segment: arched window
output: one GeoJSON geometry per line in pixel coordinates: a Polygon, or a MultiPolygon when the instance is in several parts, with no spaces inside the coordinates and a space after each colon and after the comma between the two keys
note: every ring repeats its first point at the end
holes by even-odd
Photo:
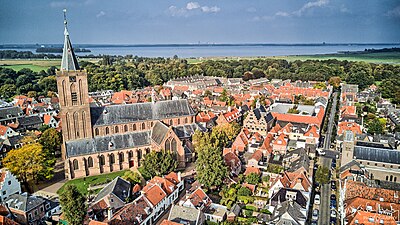
{"type": "Polygon", "coordinates": [[[119,153],[119,163],[122,163],[124,160],[124,153],[119,153]]]}
{"type": "Polygon", "coordinates": [[[136,124],[133,124],[133,131],[136,131],[136,124]]]}
{"type": "Polygon", "coordinates": [[[79,102],[81,106],[83,101],[84,96],[83,98],[82,82],[82,79],[79,79],[79,92],[80,96],[79,97],[79,102]]]}
{"type": "Polygon", "coordinates": [[[150,153],[150,149],[148,148],[146,148],[146,154],[149,154],[150,153]]]}
{"type": "Polygon", "coordinates": [[[171,143],[171,147],[172,153],[178,152],[177,151],[177,141],[174,139],[172,139],[171,143]]]}
{"type": "Polygon", "coordinates": [[[70,89],[72,104],[73,105],[78,105],[78,98],[75,85],[74,82],[72,85],[71,83],[70,89]]]}
{"type": "Polygon", "coordinates": [[[129,160],[133,157],[133,152],[131,150],[128,154],[129,160]]]}
{"type": "Polygon", "coordinates": [[[393,181],[393,175],[390,175],[390,181],[393,181]]]}
{"type": "Polygon", "coordinates": [[[115,133],[119,133],[119,127],[117,126],[115,126],[115,133]]]}
{"type": "Polygon", "coordinates": [[[66,120],[66,128],[65,126],[66,130],[65,128],[67,140],[69,140],[71,138],[70,135],[70,122],[69,113],[66,113],[66,118],[65,116],[66,120]]]}
{"type": "Polygon", "coordinates": [[[388,175],[387,177],[386,175],[386,181],[390,180],[389,179],[388,175]]]}
{"type": "Polygon", "coordinates": [[[179,126],[180,122],[180,118],[178,118],[177,123],[179,126]]]}
{"type": "Polygon", "coordinates": [[[141,128],[143,130],[145,130],[145,123],[142,123],[141,128]]]}
{"type": "Polygon", "coordinates": [[[78,114],[76,111],[73,115],[74,125],[75,133],[75,137],[78,138],[80,137],[79,130],[78,114]]]}
{"type": "Polygon", "coordinates": [[[109,127],[106,127],[105,130],[105,134],[108,135],[109,133],[109,127]]]}
{"type": "Polygon", "coordinates": [[[114,164],[115,162],[115,158],[113,153],[112,152],[109,156],[109,158],[110,164],[114,164]]]}
{"type": "Polygon", "coordinates": [[[171,144],[170,140],[166,140],[165,145],[165,149],[168,153],[171,149],[171,144]]]}
{"type": "Polygon", "coordinates": [[[83,133],[83,137],[86,138],[87,134],[86,136],[86,115],[85,111],[82,111],[82,126],[83,130],[82,128],[83,133]]]}
{"type": "Polygon", "coordinates": [[[128,132],[128,126],[126,125],[124,125],[124,132],[128,132]]]}
{"type": "Polygon", "coordinates": [[[66,91],[65,84],[65,80],[63,80],[62,83],[62,93],[63,97],[62,101],[63,99],[62,103],[63,105],[67,105],[66,98],[66,91]]]}
{"type": "Polygon", "coordinates": [[[87,163],[88,161],[88,166],[89,168],[93,167],[93,158],[92,157],[88,157],[87,163]]]}
{"type": "Polygon", "coordinates": [[[74,159],[73,162],[73,168],[74,170],[78,170],[79,168],[78,160],[76,159],[74,159]]]}
{"type": "Polygon", "coordinates": [[[394,182],[398,181],[397,180],[397,177],[394,177],[394,182]]]}
{"type": "Polygon", "coordinates": [[[95,136],[98,136],[99,134],[99,129],[97,128],[95,128],[95,136]]]}
{"type": "Polygon", "coordinates": [[[100,155],[102,156],[99,156],[99,162],[100,166],[106,165],[105,164],[105,160],[104,155],[100,155]]]}
{"type": "Polygon", "coordinates": [[[172,125],[173,124],[173,120],[171,119],[170,118],[169,125],[172,125]]]}
{"type": "Polygon", "coordinates": [[[185,124],[189,123],[188,122],[188,119],[186,117],[185,119],[185,124]]]}

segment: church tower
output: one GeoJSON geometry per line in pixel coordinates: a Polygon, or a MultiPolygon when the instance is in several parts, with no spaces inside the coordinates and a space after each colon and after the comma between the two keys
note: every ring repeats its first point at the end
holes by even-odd
{"type": "Polygon", "coordinates": [[[90,112],[90,107],[88,89],[87,74],[85,70],[81,70],[71,44],[67,27],[66,12],[64,8],[64,44],[61,64],[61,68],[57,71],[56,76],[60,108],[60,116],[62,123],[62,131],[64,143],[62,149],[62,158],[66,159],[65,142],[72,140],[87,138],[92,138],[92,132],[90,112]]]}

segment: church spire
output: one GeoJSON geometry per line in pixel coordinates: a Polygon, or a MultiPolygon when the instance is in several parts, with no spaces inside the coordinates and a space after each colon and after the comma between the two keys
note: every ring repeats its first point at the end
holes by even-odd
{"type": "Polygon", "coordinates": [[[69,35],[67,27],[66,10],[66,9],[63,10],[64,14],[64,35],[65,37],[63,51],[61,65],[61,71],[73,71],[80,70],[78,62],[73,50],[71,42],[69,38],[69,35]]]}

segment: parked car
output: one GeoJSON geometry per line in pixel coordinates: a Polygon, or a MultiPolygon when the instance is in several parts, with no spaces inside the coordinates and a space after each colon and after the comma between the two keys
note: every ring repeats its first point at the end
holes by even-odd
{"type": "Polygon", "coordinates": [[[331,216],[330,221],[330,225],[336,225],[337,223],[337,219],[336,218],[332,218],[331,216]]]}
{"type": "Polygon", "coordinates": [[[326,154],[326,152],[322,149],[317,149],[318,154],[322,156],[326,154]]]}
{"type": "Polygon", "coordinates": [[[318,220],[319,214],[319,210],[318,209],[314,209],[312,215],[312,219],[314,220],[318,220]]]}
{"type": "Polygon", "coordinates": [[[333,218],[336,218],[336,211],[333,209],[331,209],[331,214],[329,215],[333,218]]]}
{"type": "Polygon", "coordinates": [[[317,205],[321,204],[320,203],[320,195],[318,194],[316,194],[314,199],[314,203],[317,205]]]}
{"type": "Polygon", "coordinates": [[[190,178],[186,178],[186,182],[189,184],[191,184],[195,182],[195,178],[193,177],[188,177],[190,178]]]}
{"type": "Polygon", "coordinates": [[[330,199],[332,200],[336,200],[337,199],[335,194],[331,194],[330,199]]]}
{"type": "Polygon", "coordinates": [[[313,220],[311,223],[311,225],[317,225],[318,224],[316,220],[313,220]]]}
{"type": "Polygon", "coordinates": [[[332,180],[331,183],[331,189],[335,191],[336,189],[336,182],[332,180]]]}
{"type": "Polygon", "coordinates": [[[331,200],[330,203],[331,208],[336,208],[337,207],[337,203],[336,200],[331,200]]]}

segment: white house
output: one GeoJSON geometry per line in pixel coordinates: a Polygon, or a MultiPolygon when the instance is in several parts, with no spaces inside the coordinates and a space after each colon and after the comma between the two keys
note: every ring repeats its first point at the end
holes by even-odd
{"type": "Polygon", "coordinates": [[[16,193],[19,194],[21,193],[21,189],[20,184],[16,177],[9,171],[3,168],[3,169],[0,170],[0,197],[1,201],[3,201],[9,197],[11,195],[16,193]]]}
{"type": "Polygon", "coordinates": [[[15,131],[11,128],[7,126],[1,125],[0,126],[0,138],[3,139],[8,139],[6,138],[11,137],[19,135],[19,133],[15,131]]]}

